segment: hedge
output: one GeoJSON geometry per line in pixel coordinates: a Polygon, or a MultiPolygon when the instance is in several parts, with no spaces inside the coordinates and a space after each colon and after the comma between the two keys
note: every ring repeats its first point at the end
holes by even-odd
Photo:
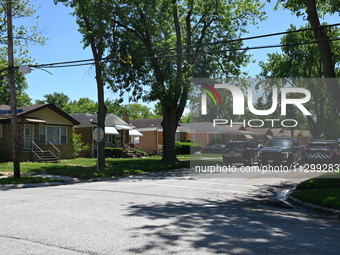
{"type": "Polygon", "coordinates": [[[124,153],[123,148],[115,148],[105,147],[105,155],[106,159],[108,157],[112,157],[119,158],[123,157],[124,153]]]}
{"type": "Polygon", "coordinates": [[[185,142],[180,142],[176,141],[175,143],[176,151],[177,154],[188,154],[196,152],[202,150],[203,146],[199,144],[195,143],[185,142]]]}

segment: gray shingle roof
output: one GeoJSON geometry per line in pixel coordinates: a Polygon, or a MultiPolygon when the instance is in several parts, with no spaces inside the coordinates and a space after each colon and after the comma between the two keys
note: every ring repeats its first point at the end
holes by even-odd
{"type": "Polygon", "coordinates": [[[142,119],[132,120],[128,121],[131,122],[128,124],[131,124],[137,128],[148,128],[157,127],[159,128],[163,126],[161,124],[163,120],[162,118],[157,118],[159,119],[142,119]]]}
{"type": "Polygon", "coordinates": [[[87,113],[78,113],[76,114],[70,114],[70,116],[77,120],[80,124],[90,124],[90,123],[91,118],[93,122],[97,122],[97,115],[95,115],[87,113]]]}
{"type": "Polygon", "coordinates": [[[197,132],[195,133],[203,132],[201,133],[208,132],[224,133],[235,134],[241,134],[241,132],[234,130],[233,129],[217,125],[214,128],[213,123],[209,122],[196,122],[194,123],[181,123],[181,127],[182,126],[190,130],[190,132],[197,132]]]}

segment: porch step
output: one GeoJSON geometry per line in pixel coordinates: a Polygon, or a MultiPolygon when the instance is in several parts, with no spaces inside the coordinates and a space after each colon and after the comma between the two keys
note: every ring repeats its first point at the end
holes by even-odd
{"type": "Polygon", "coordinates": [[[44,162],[54,163],[58,163],[59,160],[58,159],[54,154],[49,151],[35,151],[35,157],[37,161],[44,162]]]}

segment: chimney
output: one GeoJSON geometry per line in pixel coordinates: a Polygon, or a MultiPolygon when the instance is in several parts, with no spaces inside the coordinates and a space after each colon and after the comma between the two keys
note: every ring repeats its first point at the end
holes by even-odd
{"type": "Polygon", "coordinates": [[[124,113],[122,118],[127,124],[131,124],[129,122],[129,114],[128,113],[124,113]]]}

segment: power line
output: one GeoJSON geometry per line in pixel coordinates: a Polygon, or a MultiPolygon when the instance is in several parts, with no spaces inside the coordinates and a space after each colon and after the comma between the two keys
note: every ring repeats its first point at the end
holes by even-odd
{"type": "MultiPolygon", "coordinates": [[[[300,45],[317,43],[321,41],[320,40],[314,41],[298,43],[294,44],[284,44],[264,46],[246,47],[242,48],[230,49],[215,51],[202,51],[190,53],[177,54],[156,56],[138,57],[139,56],[161,53],[174,51],[180,48],[174,48],[166,49],[150,52],[135,53],[127,56],[121,57],[119,55],[100,59],[89,59],[59,62],[44,64],[33,65],[29,65],[30,67],[37,68],[51,68],[74,67],[79,66],[92,65],[98,62],[111,62],[119,60],[129,56],[133,56],[133,60],[137,60],[157,58],[166,58],[180,56],[210,54],[227,53],[225,52],[251,50],[271,48],[296,46],[300,45]]],[[[242,41],[252,40],[262,38],[275,36],[293,33],[303,32],[316,29],[332,27],[340,25],[340,23],[335,23],[337,24],[333,24],[317,27],[319,28],[308,28],[275,33],[261,35],[243,38],[234,39],[194,45],[189,48],[202,48],[202,47],[220,44],[224,44],[242,41]]],[[[337,41],[340,39],[338,38],[333,39],[323,40],[324,41],[337,41]]],[[[180,49],[186,49],[190,46],[185,46],[180,49]]],[[[7,68],[0,71],[0,73],[9,69],[7,68]]]]}
{"type": "Polygon", "coordinates": [[[331,24],[314,28],[308,28],[293,30],[283,32],[273,33],[255,36],[234,39],[228,40],[224,40],[208,43],[192,45],[193,46],[186,46],[179,48],[173,48],[167,49],[151,52],[140,53],[134,54],[134,56],[139,55],[146,55],[154,53],[158,53],[172,51],[176,51],[179,49],[195,48],[207,46],[220,44],[225,43],[231,43],[235,42],[244,41],[269,37],[294,33],[303,32],[312,30],[316,30],[322,28],[327,28],[331,27],[338,26],[340,25],[340,23],[334,23],[336,24],[331,24]]]}
{"type": "MultiPolygon", "coordinates": [[[[244,51],[262,49],[274,48],[283,47],[291,47],[303,45],[314,44],[319,42],[330,41],[340,41],[340,38],[333,38],[335,39],[330,39],[304,42],[291,44],[281,44],[275,45],[259,46],[249,47],[230,49],[214,51],[202,51],[191,53],[176,54],[168,55],[151,56],[145,57],[137,57],[132,59],[135,60],[143,60],[152,59],[169,58],[181,56],[191,56],[207,54],[211,55],[216,54],[239,51],[244,51]]],[[[57,65],[58,63],[54,64],[55,66],[51,65],[50,67],[48,64],[43,66],[44,67],[38,66],[33,66],[31,67],[47,68],[51,68],[72,67],[79,66],[92,65],[99,60],[94,61],[94,58],[91,62],[91,60],[85,60],[89,62],[89,63],[74,64],[70,61],[71,64],[67,65],[57,65]]],[[[111,58],[103,58],[101,62],[113,62],[113,57],[111,58]],[[107,60],[110,59],[112,60],[107,60]]],[[[63,62],[63,64],[67,63],[68,62],[63,62]]]]}
{"type": "Polygon", "coordinates": [[[231,49],[212,51],[203,51],[192,53],[188,53],[178,54],[168,55],[158,56],[148,57],[134,58],[134,60],[158,58],[166,58],[180,56],[190,56],[206,54],[215,54],[231,52],[238,51],[245,51],[250,50],[265,49],[269,48],[288,47],[298,46],[302,45],[313,44],[320,42],[330,41],[340,41],[340,38],[333,38],[335,39],[331,39],[312,41],[305,42],[290,44],[280,44],[276,45],[260,46],[248,47],[231,49]]]}

